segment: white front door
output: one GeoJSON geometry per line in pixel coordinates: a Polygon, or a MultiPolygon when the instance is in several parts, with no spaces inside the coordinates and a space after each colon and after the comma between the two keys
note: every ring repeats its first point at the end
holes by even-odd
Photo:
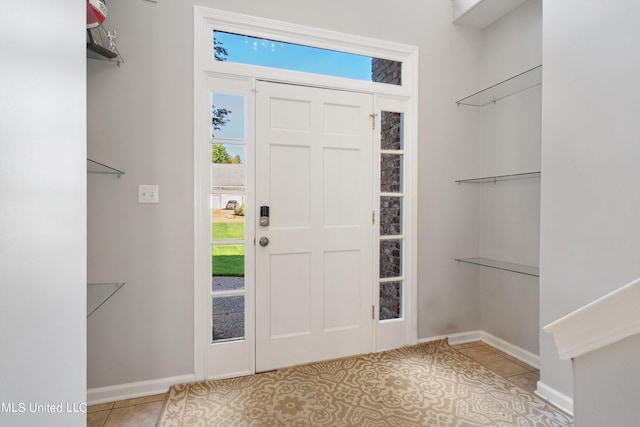
{"type": "Polygon", "coordinates": [[[373,351],[372,288],[377,281],[373,274],[373,191],[372,156],[373,132],[372,128],[373,96],[365,94],[266,82],[258,82],[256,102],[256,209],[258,218],[261,206],[269,206],[269,225],[263,225],[256,219],[256,368],[259,372],[281,367],[373,351]]]}

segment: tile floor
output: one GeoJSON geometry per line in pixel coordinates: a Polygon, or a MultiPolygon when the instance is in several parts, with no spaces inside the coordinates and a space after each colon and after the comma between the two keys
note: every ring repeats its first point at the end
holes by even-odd
{"type": "MultiPolygon", "coordinates": [[[[87,412],[87,427],[155,427],[165,401],[166,393],[138,398],[89,406],[87,412]]],[[[522,388],[533,393],[536,388],[536,384],[539,379],[539,370],[485,343],[479,341],[451,346],[463,354],[522,388]]]]}
{"type": "Polygon", "coordinates": [[[159,417],[167,395],[166,393],[103,404],[89,406],[87,409],[87,427],[155,427],[159,417]]]}
{"type": "Polygon", "coordinates": [[[479,341],[451,346],[458,351],[523,389],[533,393],[537,386],[540,376],[539,370],[514,357],[511,356],[483,342],[479,341]]]}

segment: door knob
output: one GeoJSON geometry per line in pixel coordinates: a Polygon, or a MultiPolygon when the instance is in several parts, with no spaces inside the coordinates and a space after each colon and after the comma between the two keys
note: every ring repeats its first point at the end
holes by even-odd
{"type": "Polygon", "coordinates": [[[269,242],[269,239],[266,237],[261,237],[259,240],[259,244],[263,247],[264,247],[268,246],[269,242]]]}

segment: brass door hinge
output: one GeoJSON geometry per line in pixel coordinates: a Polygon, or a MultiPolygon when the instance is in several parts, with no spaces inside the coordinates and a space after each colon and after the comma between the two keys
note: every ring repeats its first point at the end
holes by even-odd
{"type": "Polygon", "coordinates": [[[374,211],[373,209],[371,218],[372,224],[373,225],[375,225],[375,210],[374,211]]]}
{"type": "Polygon", "coordinates": [[[375,318],[375,305],[372,305],[371,316],[372,316],[372,320],[376,319],[375,318]]]}
{"type": "Polygon", "coordinates": [[[372,129],[376,130],[375,129],[376,118],[378,115],[378,114],[373,113],[369,116],[372,118],[372,129]]]}

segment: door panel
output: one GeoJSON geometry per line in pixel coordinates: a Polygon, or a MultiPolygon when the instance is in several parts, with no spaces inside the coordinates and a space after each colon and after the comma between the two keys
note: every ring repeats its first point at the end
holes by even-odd
{"type": "Polygon", "coordinates": [[[329,331],[341,329],[358,328],[360,319],[359,313],[361,302],[358,290],[360,251],[341,251],[325,252],[324,269],[324,330],[329,331]]]}
{"type": "Polygon", "coordinates": [[[296,364],[373,351],[373,322],[371,317],[373,273],[373,232],[371,220],[373,201],[371,95],[264,82],[259,82],[256,104],[256,206],[270,206],[270,224],[266,227],[256,226],[256,241],[265,236],[270,240],[267,246],[256,245],[256,370],[263,371],[296,364]]]}
{"type": "Polygon", "coordinates": [[[311,188],[310,161],[311,155],[309,147],[289,146],[273,144],[270,150],[269,157],[270,161],[269,170],[276,171],[269,179],[271,226],[276,227],[310,227],[311,188]]]}
{"type": "Polygon", "coordinates": [[[277,339],[297,335],[310,334],[311,327],[308,315],[311,305],[310,290],[311,286],[310,265],[310,253],[305,253],[274,254],[270,258],[270,287],[271,291],[270,300],[270,311],[279,314],[270,317],[270,324],[269,339],[277,339]],[[277,312],[283,308],[282,301],[295,300],[296,304],[289,305],[285,311],[277,312]]]}
{"type": "Polygon", "coordinates": [[[350,150],[330,148],[324,148],[323,170],[324,202],[324,221],[326,226],[345,226],[358,227],[359,215],[358,209],[350,209],[354,200],[358,200],[358,196],[360,181],[360,167],[359,162],[360,152],[356,150],[350,150]]]}

